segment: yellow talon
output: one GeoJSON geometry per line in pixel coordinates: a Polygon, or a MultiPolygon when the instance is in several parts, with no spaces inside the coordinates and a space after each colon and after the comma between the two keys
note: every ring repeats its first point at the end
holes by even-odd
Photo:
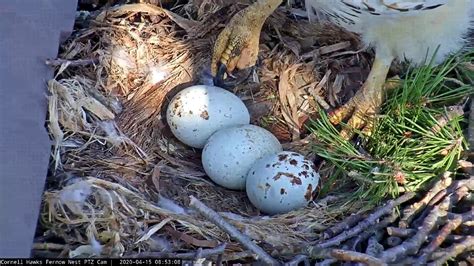
{"type": "Polygon", "coordinates": [[[228,53],[224,53],[221,58],[221,62],[224,63],[224,59],[226,63],[229,59],[229,54],[228,53]]]}
{"type": "Polygon", "coordinates": [[[364,134],[370,135],[374,127],[374,122],[375,116],[379,110],[383,100],[383,95],[388,86],[384,86],[385,81],[393,58],[379,58],[376,53],[376,57],[369,76],[361,89],[354,95],[350,101],[330,115],[330,121],[334,124],[338,124],[347,117],[352,114],[352,116],[347,123],[347,127],[342,130],[340,134],[342,138],[349,139],[353,136],[353,129],[357,130],[361,129],[364,134]]]}
{"type": "MultiPolygon", "coordinates": [[[[223,77],[225,73],[229,74],[236,69],[240,70],[252,67],[256,63],[258,55],[260,33],[265,21],[276,8],[281,4],[282,0],[260,0],[239,12],[233,17],[224,29],[219,35],[216,41],[214,48],[211,65],[211,72],[214,77],[214,81],[220,83],[224,81],[223,77]]],[[[223,84],[215,84],[218,86],[223,84]]]]}

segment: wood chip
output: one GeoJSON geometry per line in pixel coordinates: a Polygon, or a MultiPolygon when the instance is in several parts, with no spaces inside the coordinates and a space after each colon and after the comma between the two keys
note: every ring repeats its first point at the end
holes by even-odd
{"type": "Polygon", "coordinates": [[[349,41],[344,41],[346,42],[342,42],[335,44],[331,45],[322,47],[318,50],[320,55],[323,55],[331,53],[342,50],[346,50],[346,49],[350,48],[351,44],[349,41]]]}

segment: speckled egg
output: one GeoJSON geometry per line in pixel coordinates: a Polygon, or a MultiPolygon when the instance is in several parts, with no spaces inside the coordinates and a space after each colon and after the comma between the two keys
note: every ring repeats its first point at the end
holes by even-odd
{"type": "Polygon", "coordinates": [[[313,191],[317,188],[320,176],[315,170],[314,164],[306,159],[303,155],[293,152],[284,151],[276,154],[268,155],[254,163],[249,171],[246,181],[246,189],[247,195],[253,205],[263,212],[271,215],[284,213],[304,207],[312,200],[313,191]]]}
{"type": "Polygon", "coordinates": [[[218,130],[232,126],[250,124],[250,115],[248,110],[240,98],[228,91],[219,87],[203,85],[197,85],[184,89],[171,99],[166,115],[168,124],[174,136],[183,143],[194,148],[203,148],[209,137],[218,130]]]}
{"type": "Polygon", "coordinates": [[[202,162],[205,172],[215,183],[226,188],[236,190],[241,190],[245,189],[245,181],[249,170],[254,162],[270,154],[274,154],[282,151],[282,146],[275,136],[265,129],[254,125],[244,125],[223,129],[218,131],[210,137],[202,152],[202,162]]]}

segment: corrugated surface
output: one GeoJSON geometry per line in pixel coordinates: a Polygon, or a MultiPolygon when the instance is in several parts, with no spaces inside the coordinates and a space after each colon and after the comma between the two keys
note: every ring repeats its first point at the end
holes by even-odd
{"type": "Polygon", "coordinates": [[[47,108],[46,95],[46,81],[53,76],[53,71],[43,63],[48,58],[55,58],[57,54],[60,36],[72,30],[78,0],[16,0],[14,1],[0,1],[0,218],[0,258],[15,257],[29,257],[33,238],[36,227],[38,214],[47,171],[50,149],[50,141],[44,126],[47,108]]]}

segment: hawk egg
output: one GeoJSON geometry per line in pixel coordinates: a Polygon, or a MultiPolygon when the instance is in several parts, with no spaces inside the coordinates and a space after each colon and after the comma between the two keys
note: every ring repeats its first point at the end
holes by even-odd
{"type": "Polygon", "coordinates": [[[316,171],[313,162],[306,160],[304,156],[294,152],[285,151],[275,154],[270,154],[259,160],[250,168],[246,181],[246,190],[248,198],[254,206],[263,212],[271,215],[284,213],[305,207],[308,203],[312,201],[313,193],[317,188],[320,176],[316,171]]]}
{"type": "Polygon", "coordinates": [[[172,133],[178,140],[187,145],[196,148],[203,148],[209,137],[218,130],[232,126],[250,124],[250,115],[248,110],[242,100],[234,94],[224,89],[215,86],[199,85],[186,88],[175,95],[170,102],[167,109],[166,118],[172,133]]]}

